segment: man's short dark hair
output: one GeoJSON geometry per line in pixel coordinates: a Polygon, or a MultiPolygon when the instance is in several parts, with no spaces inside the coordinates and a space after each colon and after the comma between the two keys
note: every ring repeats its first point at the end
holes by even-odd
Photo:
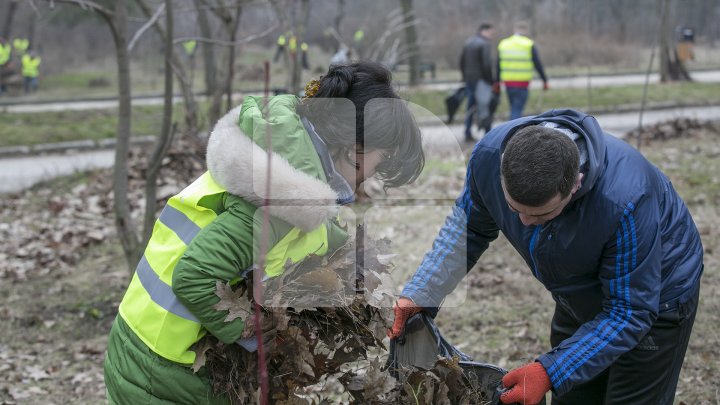
{"type": "Polygon", "coordinates": [[[481,23],[478,29],[478,31],[482,31],[493,28],[493,26],[491,23],[487,22],[482,22],[484,23],[481,23]]]}
{"type": "Polygon", "coordinates": [[[567,136],[559,131],[541,126],[528,126],[519,130],[507,141],[502,158],[501,167],[501,174],[505,189],[511,198],[521,204],[534,207],[544,205],[559,193],[562,198],[567,197],[576,181],[579,168],[579,151],[574,142],[567,136]]]}

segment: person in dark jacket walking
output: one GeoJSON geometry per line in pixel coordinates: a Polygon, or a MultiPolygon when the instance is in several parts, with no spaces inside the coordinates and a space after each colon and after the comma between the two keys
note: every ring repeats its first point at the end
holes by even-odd
{"type": "Polygon", "coordinates": [[[479,27],[477,34],[467,39],[463,47],[459,65],[463,81],[466,85],[466,91],[468,99],[465,126],[465,141],[473,141],[471,128],[473,123],[473,116],[477,118],[478,126],[484,129],[486,133],[490,130],[491,123],[489,106],[492,96],[493,73],[492,50],[490,42],[494,37],[494,27],[488,23],[482,23],[479,27]]]}
{"type": "Polygon", "coordinates": [[[515,26],[515,33],[511,36],[504,39],[498,44],[498,61],[497,66],[498,78],[505,86],[510,107],[510,120],[521,117],[529,95],[529,84],[533,76],[533,68],[537,71],[543,82],[543,91],[549,90],[549,85],[538,52],[533,40],[527,37],[528,33],[528,25],[524,22],[518,22],[515,26]]]}
{"type": "Polygon", "coordinates": [[[604,132],[593,117],[574,110],[553,110],[542,114],[507,122],[494,129],[475,146],[468,167],[465,187],[423,262],[404,289],[395,306],[395,322],[389,333],[392,338],[399,336],[408,317],[424,309],[433,314],[501,231],[526,262],[536,279],[553,295],[555,310],[551,325],[551,349],[531,363],[511,371],[503,379],[504,386],[510,388],[500,399],[505,403],[536,404],[552,389],[553,404],[672,404],[676,387],[696,312],[703,265],[703,246],[688,209],[666,176],[630,145],[604,132]]]}

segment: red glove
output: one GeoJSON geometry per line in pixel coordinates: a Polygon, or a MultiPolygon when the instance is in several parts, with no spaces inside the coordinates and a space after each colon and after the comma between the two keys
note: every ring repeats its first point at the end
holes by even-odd
{"type": "Polygon", "coordinates": [[[492,92],[496,94],[499,94],[500,92],[500,82],[494,82],[492,85],[492,92]]]}
{"type": "Polygon", "coordinates": [[[545,91],[549,89],[549,84],[546,80],[544,83],[543,81],[543,90],[545,91]]]}
{"type": "Polygon", "coordinates": [[[401,298],[393,305],[394,315],[394,322],[392,328],[387,333],[388,337],[395,339],[400,336],[404,328],[406,321],[411,317],[421,311],[421,308],[416,305],[412,300],[405,298],[401,298]]]}
{"type": "Polygon", "coordinates": [[[551,387],[551,383],[546,371],[540,362],[535,362],[513,370],[508,373],[503,377],[502,382],[505,388],[513,387],[500,396],[501,402],[506,404],[517,403],[531,405],[537,404],[544,398],[545,394],[551,387]]]}

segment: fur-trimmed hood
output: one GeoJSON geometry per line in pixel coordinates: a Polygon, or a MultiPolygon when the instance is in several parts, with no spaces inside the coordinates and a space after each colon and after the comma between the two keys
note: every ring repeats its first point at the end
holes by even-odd
{"type": "Polygon", "coordinates": [[[325,182],[293,167],[290,162],[277,153],[273,152],[269,161],[266,151],[257,144],[242,131],[238,123],[242,107],[237,107],[220,119],[211,133],[207,148],[207,167],[214,180],[228,191],[259,207],[264,205],[268,181],[267,176],[268,163],[271,167],[270,206],[270,214],[304,231],[310,231],[336,216],[339,208],[337,204],[338,194],[325,182]]]}

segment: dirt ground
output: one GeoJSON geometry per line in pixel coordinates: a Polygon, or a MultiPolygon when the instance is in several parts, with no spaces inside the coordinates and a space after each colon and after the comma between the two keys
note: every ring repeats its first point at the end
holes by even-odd
{"type": "MultiPolygon", "coordinates": [[[[54,260],[38,261],[29,252],[19,257],[5,251],[0,256],[0,331],[0,404],[102,404],[105,398],[102,369],[107,334],[130,276],[117,239],[111,234],[76,251],[73,260],[59,264],[54,260]],[[30,262],[35,264],[18,271],[23,260],[30,262]]],[[[450,298],[438,317],[438,323],[446,338],[477,360],[510,368],[520,365],[549,349],[549,324],[553,306],[551,298],[506,241],[501,238],[484,254],[459,291],[466,296],[450,298]]],[[[664,170],[687,201],[702,235],[705,252],[705,266],[700,307],[676,395],[676,404],[720,404],[720,262],[720,131],[697,131],[693,136],[654,142],[643,146],[643,153],[664,170]]],[[[417,186],[426,198],[409,200],[413,192],[390,193],[391,198],[371,204],[360,204],[368,231],[374,237],[386,236],[392,240],[398,255],[395,259],[398,288],[409,277],[430,245],[462,184],[465,163],[461,154],[430,154],[427,169],[417,186]]],[[[3,197],[0,209],[0,236],[9,242],[18,224],[30,231],[62,226],[62,212],[52,205],[93,178],[86,176],[75,176],[22,193],[3,197]],[[56,215],[40,215],[50,210],[56,215]]],[[[63,255],[64,244],[47,247],[57,255],[63,255]]],[[[112,221],[103,220],[99,226],[112,228],[112,221]]]]}

